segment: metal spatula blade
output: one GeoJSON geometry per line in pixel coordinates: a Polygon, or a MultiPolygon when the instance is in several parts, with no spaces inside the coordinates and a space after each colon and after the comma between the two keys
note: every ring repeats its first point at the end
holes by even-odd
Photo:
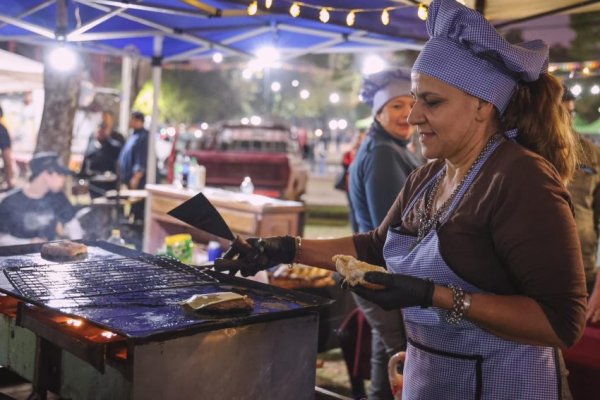
{"type": "Polygon", "coordinates": [[[168,212],[167,214],[172,216],[194,227],[228,240],[232,241],[236,238],[221,215],[202,192],[201,192],[168,212]]]}

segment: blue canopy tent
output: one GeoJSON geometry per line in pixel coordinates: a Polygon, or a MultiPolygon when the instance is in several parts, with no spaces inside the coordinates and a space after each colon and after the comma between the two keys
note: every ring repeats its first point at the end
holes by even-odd
{"type": "MultiPolygon", "coordinates": [[[[374,51],[383,52],[405,49],[419,49],[426,38],[425,25],[417,14],[420,3],[429,4],[430,0],[267,0],[35,0],[2,0],[0,11],[0,41],[18,41],[44,45],[60,41],[88,50],[124,55],[124,88],[129,87],[126,65],[132,48],[137,56],[153,59],[153,78],[156,97],[159,89],[162,63],[200,57],[209,57],[218,52],[226,56],[254,57],[260,47],[269,46],[276,47],[283,60],[309,53],[374,51]],[[292,11],[298,11],[297,17],[292,17],[292,11]],[[349,23],[350,14],[355,18],[349,23]]],[[[465,0],[467,5],[478,10],[494,20],[528,19],[558,12],[579,12],[600,9],[600,1],[558,0],[551,2],[540,0],[525,2],[521,0],[465,0]]],[[[158,112],[155,100],[151,128],[155,131],[158,112]]],[[[128,111],[129,98],[125,92],[122,101],[122,113],[128,111]]]]}
{"type": "MultiPolygon", "coordinates": [[[[151,131],[156,131],[158,115],[157,98],[160,85],[161,64],[191,58],[212,57],[217,51],[227,58],[231,56],[253,58],[260,47],[269,46],[277,49],[283,60],[318,52],[344,52],[373,51],[386,52],[404,49],[420,49],[426,36],[424,22],[417,17],[417,7],[389,0],[336,0],[328,1],[310,0],[299,2],[300,14],[297,19],[290,15],[291,0],[274,0],[271,9],[267,10],[263,1],[256,2],[256,13],[249,11],[251,1],[191,0],[3,0],[0,10],[0,41],[15,41],[43,45],[54,45],[57,41],[77,47],[85,51],[104,52],[123,56],[123,88],[130,88],[128,70],[132,56],[151,58],[153,62],[154,103],[151,131]],[[323,6],[329,7],[330,22],[320,22],[319,15],[323,6]],[[346,19],[351,10],[355,16],[354,25],[348,26],[346,19]],[[382,24],[381,18],[384,11],[389,15],[389,25],[382,24]]],[[[121,114],[127,115],[130,104],[129,95],[125,92],[122,97],[121,114]]],[[[153,177],[149,172],[148,181],[153,182],[153,177]]],[[[153,139],[149,151],[153,155],[153,139]]],[[[153,165],[149,165],[148,171],[154,171],[153,165]]]]}
{"type": "Polygon", "coordinates": [[[88,48],[118,53],[133,45],[143,57],[155,57],[153,41],[156,36],[164,37],[161,55],[165,61],[195,57],[207,57],[218,51],[226,55],[239,55],[252,56],[258,46],[267,44],[275,47],[287,58],[312,52],[355,51],[379,49],[384,50],[410,48],[419,48],[426,36],[424,24],[417,16],[417,8],[389,0],[371,0],[365,9],[365,2],[357,0],[324,2],[313,0],[302,2],[302,10],[297,19],[289,14],[290,0],[275,0],[270,10],[258,7],[255,15],[247,15],[250,1],[194,0],[154,0],[150,1],[100,0],[67,0],[66,5],[66,27],[57,27],[57,15],[59,0],[4,0],[0,12],[0,40],[26,41],[40,43],[60,37],[74,43],[84,43],[88,48]],[[326,24],[319,21],[318,14],[323,6],[330,7],[330,21],[326,24]],[[346,26],[346,15],[354,9],[356,14],[354,26],[346,26]],[[382,10],[389,9],[390,24],[384,25],[381,21],[382,10]]]}

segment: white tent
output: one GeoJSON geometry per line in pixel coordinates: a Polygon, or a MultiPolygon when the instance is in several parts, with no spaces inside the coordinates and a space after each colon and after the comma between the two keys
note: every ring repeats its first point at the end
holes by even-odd
{"type": "Polygon", "coordinates": [[[12,146],[14,155],[17,160],[23,159],[27,160],[29,155],[34,149],[42,113],[44,96],[43,77],[44,68],[42,63],[7,51],[0,50],[0,103],[4,112],[4,120],[12,139],[12,146]]]}
{"type": "Polygon", "coordinates": [[[25,57],[2,50],[0,50],[0,93],[5,93],[26,92],[43,89],[43,64],[25,57]]]}

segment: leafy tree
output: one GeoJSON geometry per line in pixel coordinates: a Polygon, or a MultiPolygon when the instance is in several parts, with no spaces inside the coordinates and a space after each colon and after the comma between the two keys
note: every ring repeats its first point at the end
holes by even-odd
{"type": "Polygon", "coordinates": [[[571,53],[576,61],[596,60],[600,58],[600,12],[590,12],[588,13],[584,13],[574,14],[570,16],[570,27],[575,31],[576,35],[575,39],[571,42],[571,53]]]}
{"type": "MultiPolygon", "coordinates": [[[[203,121],[212,122],[230,118],[241,113],[244,107],[243,103],[245,99],[244,89],[236,86],[237,82],[230,71],[220,71],[216,70],[203,72],[168,69],[163,71],[159,98],[160,117],[162,121],[171,122],[193,123],[203,121]]],[[[134,104],[135,108],[147,113],[151,113],[152,101],[152,82],[148,81],[142,88],[134,104]]]]}
{"type": "Polygon", "coordinates": [[[44,71],[44,83],[45,97],[42,117],[36,143],[35,152],[44,151],[55,151],[62,157],[65,162],[68,162],[71,146],[75,112],[78,102],[79,88],[80,90],[81,62],[76,70],[67,73],[59,71],[49,66],[46,61],[44,71]]]}

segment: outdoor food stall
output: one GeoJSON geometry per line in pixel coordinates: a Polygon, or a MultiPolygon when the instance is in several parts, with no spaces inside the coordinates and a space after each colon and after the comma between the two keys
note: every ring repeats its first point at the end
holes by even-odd
{"type": "Polygon", "coordinates": [[[164,399],[187,398],[225,399],[244,398],[279,399],[314,399],[318,317],[315,311],[329,301],[304,293],[291,291],[186,265],[172,259],[154,256],[103,242],[87,242],[87,257],[81,260],[51,261],[40,257],[40,244],[2,247],[0,255],[0,363],[33,382],[34,390],[40,395],[49,389],[66,399],[164,399]],[[182,306],[182,302],[194,295],[211,295],[224,291],[236,293],[250,299],[252,306],[248,312],[210,313],[182,306]]]}
{"type": "MultiPolygon", "coordinates": [[[[302,202],[280,200],[254,194],[247,194],[229,191],[217,188],[206,187],[201,191],[210,201],[219,212],[233,232],[245,237],[253,236],[302,235],[305,208],[302,202]]],[[[154,253],[161,247],[166,236],[177,233],[186,232],[191,233],[196,241],[207,242],[210,236],[168,215],[167,212],[197,194],[198,190],[180,189],[172,185],[160,184],[146,184],[147,197],[143,251],[154,253]]]]}

